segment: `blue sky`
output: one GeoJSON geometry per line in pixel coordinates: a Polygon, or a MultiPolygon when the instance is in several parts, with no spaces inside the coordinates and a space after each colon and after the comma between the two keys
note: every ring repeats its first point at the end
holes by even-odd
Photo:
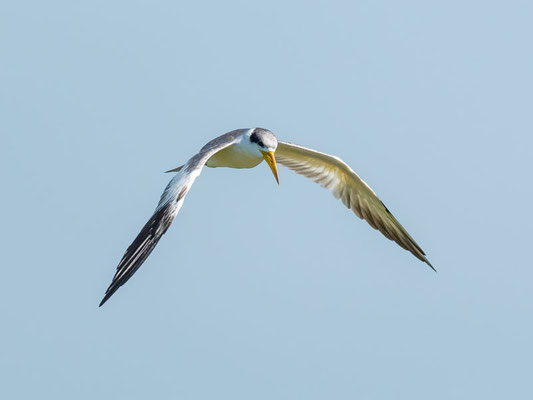
{"type": "Polygon", "coordinates": [[[0,369],[2,398],[92,399],[96,398],[267,399],[531,399],[532,313],[530,240],[533,236],[531,172],[533,85],[531,2],[455,1],[441,2],[411,1],[246,2],[96,1],[3,2],[0,6],[0,112],[2,199],[2,278],[0,282],[0,369]],[[438,274],[356,218],[321,187],[281,167],[279,188],[265,164],[251,170],[206,169],[193,187],[176,221],[138,273],[102,309],[97,306],[123,253],[152,212],[169,177],[161,172],[182,164],[212,138],[232,129],[255,126],[269,128],[281,139],[341,156],[367,181],[427,253],[438,274]]]}

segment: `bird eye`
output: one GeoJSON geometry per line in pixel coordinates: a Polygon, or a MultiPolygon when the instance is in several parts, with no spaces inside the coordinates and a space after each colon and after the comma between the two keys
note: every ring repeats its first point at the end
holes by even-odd
{"type": "Polygon", "coordinates": [[[257,144],[258,146],[263,147],[264,147],[264,144],[257,134],[258,133],[253,133],[250,137],[250,141],[257,144]]]}

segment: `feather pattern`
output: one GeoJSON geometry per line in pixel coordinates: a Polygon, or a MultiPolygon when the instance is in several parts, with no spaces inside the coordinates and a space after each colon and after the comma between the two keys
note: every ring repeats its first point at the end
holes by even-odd
{"type": "Polygon", "coordinates": [[[278,142],[278,147],[276,151],[276,159],[279,164],[283,165],[297,173],[309,178],[328,190],[347,207],[353,211],[360,218],[366,220],[371,227],[378,230],[387,238],[394,241],[403,248],[409,251],[419,259],[426,263],[435,270],[420,247],[397,220],[369,186],[344,162],[340,158],[290,143],[278,142]]]}
{"type": "Polygon", "coordinates": [[[182,167],[169,183],[161,196],[159,203],[154,213],[128,248],[118,265],[115,275],[100,304],[101,307],[121,286],[125,284],[140,267],[151,253],[163,235],[168,229],[181,208],[185,197],[193,183],[200,174],[206,162],[213,154],[235,143],[246,130],[236,130],[216,138],[208,143],[182,167]]]}

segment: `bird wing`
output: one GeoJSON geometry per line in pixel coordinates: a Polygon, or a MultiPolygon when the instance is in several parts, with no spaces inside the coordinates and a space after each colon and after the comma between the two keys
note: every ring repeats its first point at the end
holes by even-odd
{"type": "Polygon", "coordinates": [[[384,236],[398,244],[434,269],[421,248],[396,219],[368,185],[344,162],[340,158],[290,143],[279,142],[275,155],[277,162],[299,174],[306,176],[323,187],[330,190],[335,197],[339,199],[360,218],[366,220],[370,226],[380,231],[384,236]]]}
{"type": "Polygon", "coordinates": [[[164,191],[154,213],[128,248],[117,267],[116,273],[99,306],[103,305],[121,286],[127,282],[143,263],[153,250],[162,236],[167,230],[180,210],[185,197],[193,183],[200,174],[206,162],[213,154],[235,143],[245,130],[238,130],[230,132],[215,139],[204,146],[201,151],[189,160],[171,180],[164,191]]]}

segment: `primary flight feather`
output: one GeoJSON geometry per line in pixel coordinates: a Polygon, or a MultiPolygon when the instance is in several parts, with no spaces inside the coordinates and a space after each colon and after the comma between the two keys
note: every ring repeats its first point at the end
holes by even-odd
{"type": "Polygon", "coordinates": [[[179,211],[190,188],[204,167],[254,168],[265,159],[279,185],[277,163],[283,165],[297,173],[305,176],[329,190],[360,218],[364,219],[374,228],[378,230],[387,238],[394,241],[434,269],[421,248],[389,211],[373,191],[347,164],[337,157],[289,143],[278,141],[272,132],[261,128],[235,130],[216,138],[208,143],[184,165],[166,172],[177,172],[164,191],[153,215],[126,251],[117,268],[115,275],[100,304],[101,307],[138,269],[150,254],[169,227],[179,211]]]}

